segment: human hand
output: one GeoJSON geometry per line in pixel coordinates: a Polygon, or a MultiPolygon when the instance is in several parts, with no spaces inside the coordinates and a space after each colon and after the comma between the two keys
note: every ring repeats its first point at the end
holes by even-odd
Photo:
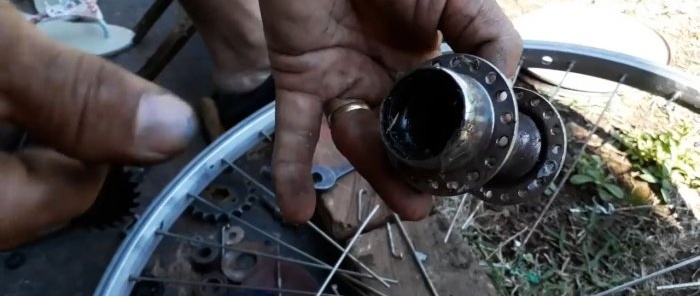
{"type": "MultiPolygon", "coordinates": [[[[377,107],[390,89],[399,73],[410,70],[429,59],[439,55],[439,30],[455,52],[471,53],[487,59],[511,77],[514,73],[522,51],[522,40],[511,23],[494,0],[399,0],[381,1],[355,0],[309,1],[266,0],[260,2],[262,15],[277,92],[276,137],[273,158],[276,192],[285,218],[291,222],[304,222],[312,216],[315,208],[315,192],[310,171],[324,109],[327,114],[344,99],[353,98],[364,100],[370,107],[377,107]]],[[[364,109],[335,115],[330,127],[336,146],[392,209],[406,220],[417,220],[426,216],[431,208],[432,200],[429,195],[417,192],[400,179],[391,167],[379,133],[378,114],[364,109]]]]}
{"type": "Polygon", "coordinates": [[[188,105],[155,85],[97,57],[83,54],[53,42],[37,30],[7,1],[0,0],[0,119],[22,128],[34,139],[51,148],[37,148],[20,151],[14,154],[0,153],[0,249],[9,248],[37,237],[49,228],[65,223],[87,209],[95,199],[107,172],[107,163],[140,164],[162,161],[183,150],[195,131],[194,113],[188,105]]]}

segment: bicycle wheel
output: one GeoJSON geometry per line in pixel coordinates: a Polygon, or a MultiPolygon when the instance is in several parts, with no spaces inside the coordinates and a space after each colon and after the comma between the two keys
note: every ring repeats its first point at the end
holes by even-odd
{"type": "MultiPolygon", "coordinates": [[[[237,161],[260,143],[271,139],[274,128],[274,103],[263,108],[223,135],[193,159],[161,193],[141,216],[114,256],[94,294],[99,295],[129,295],[134,289],[136,283],[151,282],[194,286],[229,287],[220,280],[202,283],[184,279],[161,279],[144,275],[144,269],[164,238],[174,238],[189,241],[198,241],[191,235],[181,235],[170,231],[180,217],[193,202],[200,202],[214,209],[220,208],[199,196],[208,185],[226,171],[234,172],[261,191],[260,200],[275,212],[274,200],[269,190],[262,186],[261,182],[241,169],[237,161]]],[[[544,68],[590,75],[614,81],[620,85],[625,84],[665,98],[696,113],[700,112],[700,83],[694,78],[668,67],[655,65],[639,59],[603,50],[568,44],[534,41],[526,41],[521,68],[544,68]]],[[[228,214],[224,211],[219,212],[225,214],[225,219],[244,225],[248,229],[272,240],[276,238],[262,230],[256,231],[257,227],[239,218],[240,214],[228,214]]],[[[357,272],[343,271],[342,275],[352,282],[357,283],[356,276],[371,277],[389,283],[391,279],[383,278],[364,268],[357,272]]],[[[322,260],[301,252],[295,251],[307,260],[312,260],[306,265],[324,270],[330,270],[332,266],[322,260]]],[[[339,251],[344,249],[311,223],[309,228],[322,236],[339,251]]],[[[297,291],[292,292],[314,295],[316,291],[297,291]]],[[[563,174],[565,179],[572,173],[570,169],[563,174]]],[[[274,292],[280,289],[266,289],[274,292]]],[[[580,158],[580,152],[574,158],[580,158]]],[[[444,52],[450,51],[445,47],[444,52]]]]}

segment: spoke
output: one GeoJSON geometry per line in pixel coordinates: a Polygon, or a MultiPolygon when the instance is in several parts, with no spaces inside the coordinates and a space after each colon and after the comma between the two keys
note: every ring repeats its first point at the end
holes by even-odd
{"type": "MultiPolygon", "coordinates": [[[[281,245],[286,247],[295,252],[315,262],[316,263],[311,263],[294,259],[286,258],[292,262],[304,265],[326,269],[332,269],[330,265],[315,257],[287,243],[273,235],[269,234],[263,230],[235,216],[230,216],[231,219],[259,233],[281,245]]],[[[191,196],[219,211],[224,212],[221,208],[201,197],[196,195],[191,195],[191,196]]],[[[156,231],[156,233],[172,236],[186,240],[193,240],[192,238],[185,236],[171,233],[164,231],[156,231]]],[[[341,270],[345,274],[351,274],[357,276],[368,278],[373,278],[371,275],[363,273],[346,270],[341,270]]],[[[268,257],[275,256],[270,254],[256,252],[258,255],[268,257]]],[[[255,252],[249,250],[239,249],[236,251],[250,253],[255,252]]],[[[397,283],[397,280],[383,278],[383,280],[397,283]]],[[[229,250],[233,247],[231,246],[223,246],[229,250]]],[[[219,247],[218,243],[213,246],[219,247]]],[[[210,242],[206,242],[209,244],[214,244],[210,242]]]]}
{"type": "MultiPolygon", "coordinates": [[[[245,285],[239,285],[219,283],[198,282],[192,281],[172,279],[163,278],[147,277],[130,277],[129,280],[132,281],[139,281],[156,282],[168,284],[188,286],[192,286],[201,287],[201,286],[214,287],[230,288],[237,289],[265,291],[272,292],[278,292],[294,294],[311,295],[316,295],[315,292],[308,291],[304,291],[288,289],[278,289],[274,288],[260,287],[245,285]]],[[[332,296],[335,294],[319,294],[326,296],[332,296]]]]}
{"type": "MultiPolygon", "coordinates": [[[[281,271],[281,262],[278,260],[276,263],[276,277],[277,281],[276,281],[278,289],[281,290],[283,286],[283,281],[281,271]]],[[[277,256],[281,256],[280,244],[278,242],[276,245],[276,254],[277,256]]],[[[282,292],[278,291],[278,296],[282,296],[282,292]]],[[[279,234],[274,235],[279,239],[281,239],[280,238],[279,234]]]]}
{"type": "Polygon", "coordinates": [[[668,285],[658,286],[656,289],[657,291],[672,290],[686,289],[695,288],[700,288],[700,281],[698,282],[684,283],[680,284],[668,285]]]}
{"type": "Polygon", "coordinates": [[[476,206],[464,223],[461,227],[462,230],[466,229],[473,220],[476,214],[481,208],[483,205],[483,201],[481,200],[479,200],[476,206]]]}
{"type": "Polygon", "coordinates": [[[525,249],[525,246],[536,229],[541,222],[562,189],[566,184],[567,181],[574,171],[577,164],[580,160],[586,149],[592,137],[595,133],[611,104],[620,86],[626,78],[626,75],[622,75],[613,91],[608,99],[604,108],[600,113],[596,121],[587,134],[583,144],[566,173],[564,175],[562,179],[543,210],[529,231],[522,243],[519,249],[519,252],[525,249]]]}
{"type": "Polygon", "coordinates": [[[561,89],[561,87],[565,81],[568,75],[571,71],[573,68],[575,64],[575,61],[570,61],[565,72],[562,77],[562,78],[558,84],[557,85],[555,90],[550,97],[550,99],[554,99],[561,89]]]}
{"type": "Polygon", "coordinates": [[[316,296],[319,296],[323,294],[323,292],[332,279],[339,267],[347,256],[361,234],[366,227],[379,209],[379,205],[375,205],[375,206],[368,216],[366,217],[348,244],[328,276],[316,294],[316,296]]]}
{"type": "Polygon", "coordinates": [[[449,226],[446,234],[444,239],[444,243],[447,243],[451,234],[453,228],[456,222],[462,208],[463,207],[468,195],[464,194],[461,199],[455,213],[451,222],[449,226]]]}
{"type": "Polygon", "coordinates": [[[439,296],[439,295],[424,266],[418,255],[417,251],[413,242],[402,223],[400,217],[394,212],[393,216],[409,248],[419,268],[421,273],[433,296],[439,296]]]}
{"type": "MultiPolygon", "coordinates": [[[[275,197],[275,194],[269,189],[233,163],[226,160],[223,161],[241,175],[267,194],[268,196],[275,197]]],[[[386,278],[380,276],[354,256],[349,255],[349,259],[356,263],[360,268],[364,270],[383,285],[389,289],[390,285],[386,278]]],[[[310,227],[338,250],[342,252],[344,248],[311,221],[307,221],[306,224],[310,227]]],[[[267,198],[263,198],[264,202],[268,203],[267,206],[273,208],[273,211],[278,214],[281,212],[278,206],[267,198]]],[[[397,281],[393,281],[393,283],[398,283],[397,281]]]]}
{"type": "Polygon", "coordinates": [[[614,293],[622,291],[630,287],[646,281],[650,279],[689,265],[700,262],[700,256],[695,256],[671,266],[639,278],[624,284],[618,286],[592,296],[603,296],[610,295],[614,293]]]}

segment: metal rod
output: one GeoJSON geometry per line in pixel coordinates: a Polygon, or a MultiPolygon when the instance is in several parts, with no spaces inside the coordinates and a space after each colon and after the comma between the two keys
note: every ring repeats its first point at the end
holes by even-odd
{"type": "Polygon", "coordinates": [[[357,216],[357,221],[363,221],[362,209],[363,207],[363,196],[365,193],[365,189],[361,189],[357,192],[356,196],[357,216]]]}
{"type": "Polygon", "coordinates": [[[574,61],[570,61],[565,72],[562,77],[555,90],[550,97],[550,99],[555,97],[559,92],[561,89],[562,84],[563,84],[566,79],[568,75],[574,67],[575,63],[574,61]]]}
{"type": "Polygon", "coordinates": [[[622,291],[630,287],[646,281],[650,279],[667,273],[680,268],[696,263],[700,262],[700,256],[696,256],[678,263],[666,268],[660,270],[639,278],[618,286],[612,288],[603,292],[592,295],[595,296],[603,296],[612,294],[618,292],[622,291]]]}
{"type": "Polygon", "coordinates": [[[444,239],[444,243],[447,243],[451,234],[453,228],[456,222],[462,208],[466,200],[468,195],[464,194],[461,199],[455,213],[451,222],[449,226],[446,234],[444,239]]]}
{"type": "MultiPolygon", "coordinates": [[[[396,284],[400,282],[399,281],[380,276],[367,266],[361,261],[351,254],[349,254],[348,258],[355,262],[359,267],[367,272],[386,287],[390,288],[389,282],[396,284]]],[[[326,240],[339,250],[342,251],[343,247],[330,237],[313,223],[310,222],[306,224],[309,226],[322,236],[326,238],[326,240]]]]}
{"type": "Polygon", "coordinates": [[[366,227],[379,209],[379,205],[375,205],[375,206],[368,216],[366,217],[356,232],[349,242],[345,249],[324,282],[321,286],[315,296],[320,296],[328,285],[337,271],[340,265],[348,254],[366,227]]]}
{"type": "MultiPolygon", "coordinates": [[[[144,277],[142,276],[136,277],[133,276],[128,279],[131,281],[141,281],[156,282],[179,285],[194,286],[201,286],[218,287],[238,289],[251,290],[267,291],[274,292],[279,292],[295,294],[312,295],[316,295],[315,292],[308,291],[304,291],[288,289],[278,289],[265,287],[261,287],[245,285],[239,285],[219,283],[198,282],[192,281],[181,280],[161,278],[149,277],[144,277]]],[[[332,294],[320,294],[322,295],[335,296],[332,294]]]]}
{"type": "MultiPolygon", "coordinates": [[[[233,163],[226,160],[224,162],[268,195],[274,197],[275,195],[271,190],[256,180],[251,176],[233,163]]],[[[383,285],[388,288],[390,287],[388,279],[384,277],[380,276],[354,256],[350,255],[348,257],[362,269],[383,285]]],[[[317,233],[323,237],[328,242],[340,251],[343,251],[343,247],[337,243],[334,239],[329,236],[312,222],[308,220],[305,224],[312,228],[317,233]]],[[[267,198],[263,198],[263,202],[274,209],[273,211],[281,215],[281,212],[278,206],[267,198]]],[[[392,280],[391,283],[399,283],[395,280],[392,280]]]]}
{"type": "Polygon", "coordinates": [[[393,216],[398,226],[400,231],[413,255],[413,257],[418,266],[423,277],[430,291],[433,296],[439,296],[439,295],[424,266],[422,262],[418,256],[416,249],[411,239],[403,225],[399,216],[394,212],[393,216]]]}
{"type": "MultiPolygon", "coordinates": [[[[283,283],[281,271],[281,261],[277,259],[276,264],[276,277],[277,281],[276,281],[278,290],[281,290],[283,286],[283,283]]],[[[278,242],[276,245],[276,255],[281,258],[281,252],[280,245],[278,242]]],[[[283,296],[281,291],[278,291],[278,296],[283,296]]],[[[274,235],[279,239],[280,239],[279,234],[274,235]]]]}
{"type": "Polygon", "coordinates": [[[668,285],[658,286],[656,289],[657,291],[668,290],[689,289],[687,288],[700,288],[700,281],[698,282],[687,283],[668,285]]]}
{"type": "Polygon", "coordinates": [[[619,80],[615,88],[611,94],[604,108],[601,112],[596,121],[594,126],[589,131],[583,144],[573,162],[569,170],[565,174],[546,205],[542,212],[538,217],[534,224],[531,228],[520,246],[519,251],[523,251],[530,238],[542,220],[564,186],[574,171],[577,164],[580,160],[592,137],[595,133],[606,112],[609,108],[613,99],[618,91],[619,87],[625,80],[627,76],[624,73],[619,80]]]}
{"type": "Polygon", "coordinates": [[[386,221],[386,227],[388,239],[391,255],[399,259],[403,259],[403,252],[397,252],[393,236],[392,229],[390,222],[386,221]]]}
{"type": "Polygon", "coordinates": [[[462,230],[466,229],[474,218],[476,214],[483,205],[483,201],[481,200],[479,200],[476,206],[469,216],[461,227],[462,230]]]}

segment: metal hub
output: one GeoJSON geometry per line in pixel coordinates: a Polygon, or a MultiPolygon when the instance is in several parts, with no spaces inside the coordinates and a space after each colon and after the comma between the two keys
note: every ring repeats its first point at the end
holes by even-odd
{"type": "Polygon", "coordinates": [[[550,103],[536,94],[523,89],[516,89],[520,97],[516,98],[508,80],[497,68],[483,59],[465,54],[447,54],[432,60],[426,65],[411,72],[398,81],[381,106],[380,121],[383,139],[393,165],[405,180],[417,189],[438,196],[449,196],[471,193],[490,202],[505,204],[517,203],[541,193],[560,171],[566,145],[566,139],[559,114],[550,103]]]}

